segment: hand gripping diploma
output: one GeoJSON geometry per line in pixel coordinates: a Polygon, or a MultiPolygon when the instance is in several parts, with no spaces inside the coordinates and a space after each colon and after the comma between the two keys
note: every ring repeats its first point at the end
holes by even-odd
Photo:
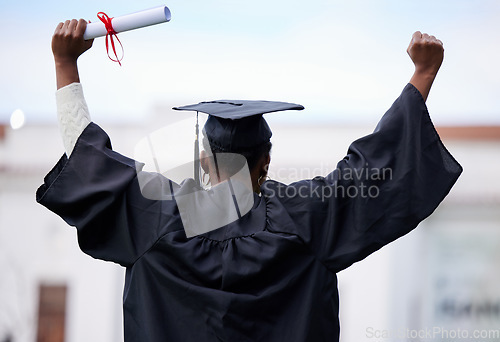
{"type": "Polygon", "coordinates": [[[79,76],[77,66],[77,60],[80,55],[92,47],[93,40],[84,40],[83,36],[87,26],[87,22],[82,19],[78,20],[74,19],[62,22],[57,26],[52,39],[52,48],[56,69],[57,90],[58,89],[75,82],[79,83],[79,76]]]}

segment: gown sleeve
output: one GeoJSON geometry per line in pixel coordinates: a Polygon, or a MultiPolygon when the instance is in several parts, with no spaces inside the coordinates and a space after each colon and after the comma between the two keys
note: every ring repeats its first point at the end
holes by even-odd
{"type": "MultiPolygon", "coordinates": [[[[322,263],[333,272],[337,272],[364,258],[378,249],[409,232],[433,212],[448,193],[462,171],[461,167],[443,145],[430,119],[425,103],[419,91],[409,83],[400,96],[382,118],[373,133],[355,141],[350,146],[346,156],[329,175],[295,183],[279,192],[284,195],[280,199],[289,217],[288,232],[298,234],[322,263]]],[[[279,191],[273,188],[273,196],[279,191]]]]}
{"type": "Polygon", "coordinates": [[[118,263],[124,266],[131,265],[156,242],[160,235],[162,227],[166,227],[175,216],[176,207],[174,200],[151,200],[144,197],[139,186],[138,177],[142,164],[136,165],[135,161],[112,151],[108,135],[96,124],[90,123],[79,137],[70,157],[63,155],[53,169],[48,173],[36,194],[37,201],[58,215],[70,225],[77,228],[78,241],[81,249],[92,257],[118,263]]]}

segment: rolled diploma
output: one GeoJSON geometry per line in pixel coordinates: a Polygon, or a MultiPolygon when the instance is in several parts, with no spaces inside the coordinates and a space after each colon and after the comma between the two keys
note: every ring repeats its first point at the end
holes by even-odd
{"type": "MultiPolygon", "coordinates": [[[[170,11],[165,5],[153,8],[118,17],[113,18],[111,22],[114,29],[117,33],[144,27],[170,21],[171,17],[170,11]]],[[[107,35],[107,31],[104,24],[100,20],[88,24],[84,35],[84,39],[87,40],[107,35]]]]}

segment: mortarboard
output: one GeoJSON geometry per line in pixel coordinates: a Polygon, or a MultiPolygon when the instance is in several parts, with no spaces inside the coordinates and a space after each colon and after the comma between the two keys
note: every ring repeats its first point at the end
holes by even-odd
{"type": "Polygon", "coordinates": [[[262,115],[268,113],[287,110],[301,110],[305,108],[301,105],[292,103],[269,101],[229,100],[221,100],[217,101],[203,102],[197,104],[178,107],[174,107],[175,110],[181,110],[202,112],[210,115],[204,127],[206,135],[212,145],[224,151],[231,152],[237,152],[250,149],[265,142],[269,141],[272,134],[270,129],[262,115]]]}
{"type": "MultiPolygon", "coordinates": [[[[267,123],[263,117],[263,114],[280,111],[289,110],[301,110],[305,108],[301,105],[292,103],[271,101],[233,100],[219,100],[172,108],[176,110],[195,111],[210,114],[204,126],[204,132],[211,146],[225,152],[231,152],[236,153],[250,150],[270,140],[272,133],[267,123]]],[[[198,120],[196,126],[195,157],[197,160],[199,151],[198,146],[198,120]]],[[[195,179],[199,173],[195,169],[195,179]]],[[[195,165],[195,168],[200,167],[195,165]]]]}

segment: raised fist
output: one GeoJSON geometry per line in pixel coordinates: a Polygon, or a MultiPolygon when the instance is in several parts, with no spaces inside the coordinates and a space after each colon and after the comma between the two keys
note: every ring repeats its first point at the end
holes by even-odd
{"type": "Polygon", "coordinates": [[[442,63],[444,56],[444,51],[443,44],[440,40],[433,36],[417,31],[413,34],[412,39],[408,47],[407,51],[415,66],[416,72],[435,76],[437,73],[442,63]]]}

